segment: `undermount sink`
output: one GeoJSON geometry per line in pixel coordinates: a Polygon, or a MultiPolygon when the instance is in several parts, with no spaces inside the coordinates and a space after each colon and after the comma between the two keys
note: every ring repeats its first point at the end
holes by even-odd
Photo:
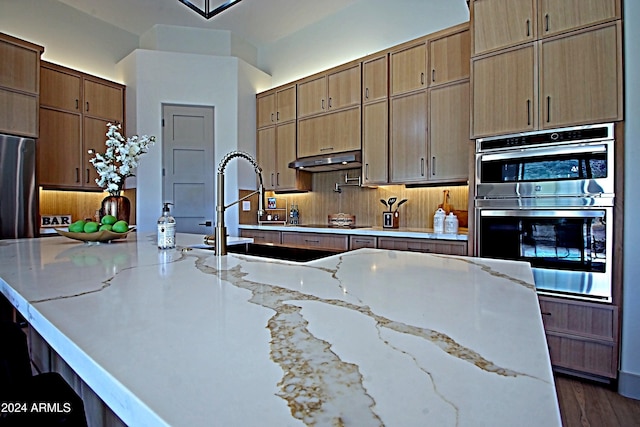
{"type": "Polygon", "coordinates": [[[243,243],[245,244],[229,245],[226,252],[230,253],[244,255],[249,255],[274,259],[301,262],[307,262],[323,258],[341,253],[342,251],[323,249],[319,249],[271,244],[243,243]]]}

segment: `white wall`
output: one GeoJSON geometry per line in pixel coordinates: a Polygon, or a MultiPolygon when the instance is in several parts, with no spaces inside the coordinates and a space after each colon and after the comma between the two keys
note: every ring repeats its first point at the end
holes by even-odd
{"type": "MultiPolygon", "coordinates": [[[[251,95],[252,109],[247,105],[250,92],[257,86],[256,82],[268,78],[265,74],[235,58],[185,53],[165,52],[137,49],[118,64],[118,69],[127,85],[127,112],[128,134],[145,134],[158,136],[157,144],[141,159],[136,175],[137,197],[137,229],[142,232],[153,231],[162,206],[162,132],[161,121],[163,104],[176,104],[214,107],[214,121],[215,167],[225,154],[240,147],[255,150],[255,91],[251,95]],[[239,105],[252,113],[239,114],[239,105]]],[[[227,203],[237,199],[238,178],[237,166],[234,162],[229,165],[225,176],[227,203]]],[[[225,217],[230,233],[237,230],[237,211],[230,210],[225,217]]]]}
{"type": "Polygon", "coordinates": [[[45,47],[42,59],[82,71],[121,83],[116,72],[116,63],[138,47],[138,36],[115,27],[81,12],[55,0],[0,0],[0,31],[45,47]]]}
{"type": "Polygon", "coordinates": [[[258,66],[273,77],[274,87],[387,48],[398,44],[469,20],[469,13],[465,0],[361,0],[355,4],[344,9],[336,16],[330,16],[292,35],[259,49],[258,66]]]}
{"type": "Polygon", "coordinates": [[[619,393],[640,400],[640,263],[637,258],[640,253],[640,223],[637,216],[640,211],[640,199],[638,195],[638,182],[640,182],[640,169],[637,162],[640,157],[640,123],[637,119],[640,115],[640,82],[635,76],[640,67],[640,54],[637,49],[637,44],[640,39],[640,27],[636,24],[640,18],[640,3],[636,0],[625,0],[624,4],[625,82],[625,176],[624,213],[625,217],[624,230],[624,270],[623,291],[624,305],[623,309],[621,361],[619,384],[619,393]]]}

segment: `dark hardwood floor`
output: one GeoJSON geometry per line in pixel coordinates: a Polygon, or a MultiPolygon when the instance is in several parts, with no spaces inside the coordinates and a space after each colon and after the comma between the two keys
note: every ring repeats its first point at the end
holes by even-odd
{"type": "Polygon", "coordinates": [[[626,398],[607,386],[558,374],[556,374],[555,381],[562,420],[564,427],[640,427],[640,400],[626,398]]]}

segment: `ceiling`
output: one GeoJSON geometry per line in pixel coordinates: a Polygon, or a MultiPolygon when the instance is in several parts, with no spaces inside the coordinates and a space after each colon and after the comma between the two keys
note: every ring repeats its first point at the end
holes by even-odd
{"type": "MultiPolygon", "coordinates": [[[[177,0],[57,0],[87,14],[137,35],[143,34],[155,24],[161,24],[213,29],[227,30],[257,46],[268,44],[297,31],[360,1],[354,0],[244,0],[208,20],[199,15],[177,0]]],[[[212,9],[224,2],[211,0],[212,9]]],[[[204,5],[203,1],[191,0],[196,5],[204,5]]]]}

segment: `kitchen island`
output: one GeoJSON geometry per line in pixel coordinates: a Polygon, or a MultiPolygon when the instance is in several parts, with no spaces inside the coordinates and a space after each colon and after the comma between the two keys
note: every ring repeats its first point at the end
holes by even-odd
{"type": "Polygon", "coordinates": [[[466,426],[561,425],[541,316],[530,267],[526,263],[371,249],[361,249],[302,264],[241,255],[214,256],[211,251],[188,248],[202,237],[178,234],[176,250],[158,251],[152,235],[132,233],[126,240],[92,246],[60,237],[0,241],[0,290],[76,374],[127,424],[133,426],[258,426],[348,425],[357,426],[466,426]]]}

